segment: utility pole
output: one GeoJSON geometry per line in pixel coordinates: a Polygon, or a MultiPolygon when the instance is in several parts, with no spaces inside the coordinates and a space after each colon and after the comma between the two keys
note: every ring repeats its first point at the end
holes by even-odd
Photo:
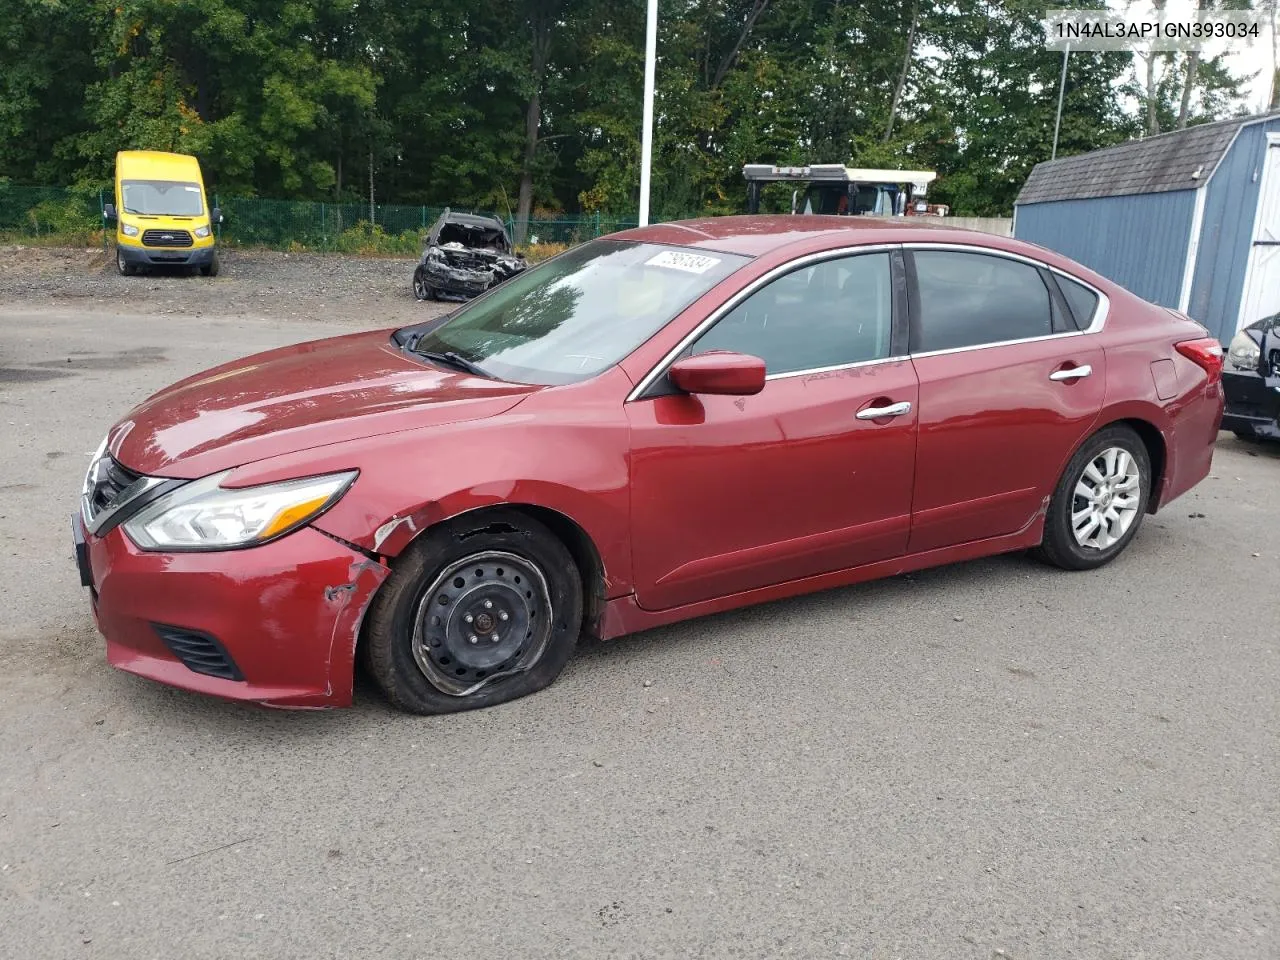
{"type": "Polygon", "coordinates": [[[1056,159],[1056,153],[1058,145],[1061,120],[1062,118],[1066,75],[1070,48],[1068,43],[1064,48],[1056,115],[1051,159],[1056,159]]]}
{"type": "Polygon", "coordinates": [[[641,173],[640,178],[639,225],[646,226],[649,222],[653,129],[653,113],[655,89],[657,21],[658,5],[657,0],[648,0],[646,35],[646,53],[644,79],[641,173]]]}

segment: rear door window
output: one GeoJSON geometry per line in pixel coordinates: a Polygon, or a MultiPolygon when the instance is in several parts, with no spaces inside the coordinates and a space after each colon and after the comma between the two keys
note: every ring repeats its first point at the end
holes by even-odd
{"type": "Polygon", "coordinates": [[[1054,331],[1050,293],[1036,267],[998,255],[933,250],[913,251],[917,293],[911,333],[913,353],[962,348],[1050,335],[1054,331]]]}

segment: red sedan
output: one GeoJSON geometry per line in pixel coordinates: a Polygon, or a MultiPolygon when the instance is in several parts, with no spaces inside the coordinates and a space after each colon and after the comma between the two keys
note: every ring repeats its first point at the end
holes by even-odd
{"type": "Polygon", "coordinates": [[[1052,251],[993,236],[893,222],[815,217],[729,217],[634,229],[569,250],[448,315],[400,330],[353,334],[276,350],[220,366],[160,391],[111,429],[89,470],[74,527],[80,571],[115,667],[217,696],[299,708],[349,705],[357,652],[395,706],[431,714],[496,704],[547,687],[561,671],[582,633],[608,638],[730,608],[980,556],[1029,549],[1066,570],[1096,569],[1127,547],[1143,520],[1207,476],[1223,409],[1220,345],[1195,321],[1142,300],[1052,251]]]}

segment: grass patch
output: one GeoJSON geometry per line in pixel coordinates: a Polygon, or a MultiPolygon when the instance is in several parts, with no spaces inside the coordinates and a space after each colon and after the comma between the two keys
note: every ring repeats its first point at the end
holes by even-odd
{"type": "Polygon", "coordinates": [[[521,254],[531,263],[537,263],[559,254],[569,249],[573,245],[566,243],[539,243],[537,244],[525,244],[517,246],[517,252],[521,254]]]}
{"type": "Polygon", "coordinates": [[[37,234],[14,230],[0,231],[0,244],[47,248],[93,248],[104,249],[104,230],[87,229],[70,231],[44,232],[37,234]]]}

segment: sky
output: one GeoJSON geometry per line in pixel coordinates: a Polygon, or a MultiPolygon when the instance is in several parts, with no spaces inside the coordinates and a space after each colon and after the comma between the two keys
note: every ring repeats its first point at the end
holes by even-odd
{"type": "MultiPolygon", "coordinates": [[[[1265,12],[1259,12],[1261,30],[1259,38],[1250,45],[1244,45],[1238,40],[1220,40],[1211,42],[1201,55],[1209,57],[1226,51],[1228,68],[1235,75],[1257,74],[1244,88],[1246,96],[1245,104],[1249,113],[1260,113],[1265,110],[1269,93],[1272,68],[1272,54],[1269,19],[1265,12]]],[[[1149,4],[1127,3],[1122,0],[1108,0],[1107,6],[1110,11],[1133,18],[1149,4]]],[[[1197,6],[1195,0],[1167,0],[1166,15],[1193,14],[1197,6]]],[[[1141,65],[1136,57],[1134,65],[1141,65]]]]}

